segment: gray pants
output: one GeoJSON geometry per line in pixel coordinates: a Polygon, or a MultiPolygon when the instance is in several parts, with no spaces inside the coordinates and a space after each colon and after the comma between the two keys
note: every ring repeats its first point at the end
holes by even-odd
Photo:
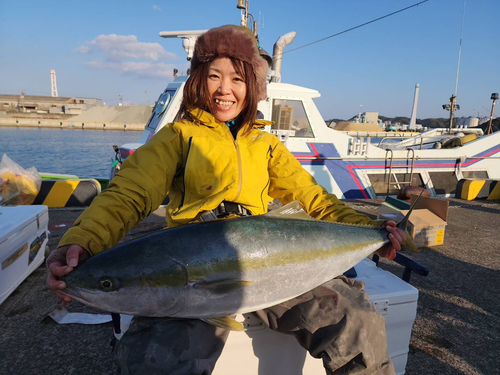
{"type": "MultiPolygon", "coordinates": [[[[338,277],[294,299],[261,311],[254,313],[273,330],[295,336],[300,345],[307,349],[314,358],[322,358],[327,375],[391,375],[395,373],[392,363],[387,353],[387,347],[384,318],[376,312],[364,290],[364,283],[343,277],[338,277]]],[[[117,345],[117,359],[120,375],[150,375],[157,374],[184,375],[197,374],[210,375],[222,351],[229,332],[196,319],[136,318],[117,345]]]]}

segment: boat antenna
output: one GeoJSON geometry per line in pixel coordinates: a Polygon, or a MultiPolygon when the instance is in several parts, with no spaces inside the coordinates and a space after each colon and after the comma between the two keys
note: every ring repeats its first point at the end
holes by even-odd
{"type": "Polygon", "coordinates": [[[466,0],[464,0],[464,4],[462,21],[461,34],[459,48],[459,52],[457,68],[456,81],[454,94],[450,98],[450,104],[443,105],[443,109],[450,110],[450,115],[449,134],[452,134],[453,125],[454,111],[460,109],[460,106],[456,102],[458,88],[459,74],[461,58],[462,43],[463,37],[464,24],[465,16],[465,10],[466,0]]]}
{"type": "Polygon", "coordinates": [[[456,78],[455,93],[455,98],[457,95],[458,88],[459,74],[461,58],[462,43],[463,39],[463,35],[465,16],[465,10],[466,0],[464,0],[464,4],[462,21],[461,34],[460,39],[459,50],[458,61],[456,78]]]}

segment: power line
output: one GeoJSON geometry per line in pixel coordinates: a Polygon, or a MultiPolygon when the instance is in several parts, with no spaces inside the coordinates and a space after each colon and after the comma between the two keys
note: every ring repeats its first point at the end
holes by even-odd
{"type": "Polygon", "coordinates": [[[391,16],[409,9],[415,7],[428,1],[430,0],[424,0],[412,5],[407,7],[391,13],[356,26],[340,32],[324,38],[318,40],[304,45],[287,51],[282,53],[281,55],[295,51],[326,40],[348,32],[359,28],[375,22],[391,16]]]}

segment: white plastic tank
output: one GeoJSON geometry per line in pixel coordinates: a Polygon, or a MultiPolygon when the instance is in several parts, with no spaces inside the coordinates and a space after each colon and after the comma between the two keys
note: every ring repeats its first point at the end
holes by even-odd
{"type": "Polygon", "coordinates": [[[459,119],[458,124],[459,126],[468,127],[468,128],[473,127],[477,127],[479,124],[479,119],[476,117],[468,116],[470,117],[463,117],[459,119]]]}

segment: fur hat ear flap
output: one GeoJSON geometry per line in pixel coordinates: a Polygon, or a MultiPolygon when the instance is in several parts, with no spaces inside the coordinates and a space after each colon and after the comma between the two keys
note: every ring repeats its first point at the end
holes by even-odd
{"type": "Polygon", "coordinates": [[[246,27],[233,25],[226,25],[216,28],[210,29],[198,38],[195,45],[193,57],[191,61],[191,74],[197,69],[200,64],[209,63],[215,59],[221,57],[231,57],[249,63],[252,67],[256,80],[256,84],[258,99],[263,101],[267,96],[267,84],[266,80],[268,68],[268,62],[260,55],[256,39],[250,30],[246,27]]]}

